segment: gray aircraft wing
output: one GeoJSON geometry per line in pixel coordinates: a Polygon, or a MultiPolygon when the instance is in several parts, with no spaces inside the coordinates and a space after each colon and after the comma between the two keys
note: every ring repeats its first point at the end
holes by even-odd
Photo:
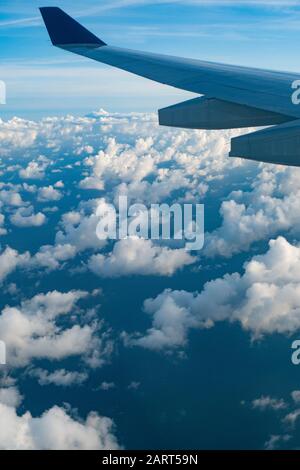
{"type": "Polygon", "coordinates": [[[56,6],[41,8],[41,12],[53,45],[60,48],[170,86],[205,96],[159,110],[159,124],[177,127],[204,129],[222,129],[276,125],[271,133],[260,131],[243,136],[247,139],[239,139],[237,146],[232,138],[231,155],[262,161],[300,166],[300,108],[292,100],[300,74],[280,72],[215,63],[192,59],[187,59],[109,46],[56,6]],[[278,127],[279,133],[275,133],[278,127]],[[252,135],[254,140],[252,145],[252,135]]]}

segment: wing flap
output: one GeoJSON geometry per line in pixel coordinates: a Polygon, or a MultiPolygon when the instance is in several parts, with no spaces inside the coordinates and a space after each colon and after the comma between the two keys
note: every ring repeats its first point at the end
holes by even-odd
{"type": "Polygon", "coordinates": [[[190,100],[159,110],[159,124],[174,127],[196,129],[224,129],[243,128],[265,126],[280,124],[292,120],[289,117],[279,114],[266,111],[213,98],[202,97],[190,100]]]}
{"type": "Polygon", "coordinates": [[[231,148],[230,157],[239,157],[269,163],[273,163],[300,167],[300,119],[294,121],[252,133],[237,137],[231,140],[231,148]]]}

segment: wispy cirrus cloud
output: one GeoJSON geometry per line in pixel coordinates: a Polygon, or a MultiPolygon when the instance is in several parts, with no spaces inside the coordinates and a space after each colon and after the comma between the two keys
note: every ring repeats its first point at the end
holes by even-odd
{"type": "MultiPolygon", "coordinates": [[[[88,7],[85,3],[77,2],[75,9],[73,3],[66,0],[60,6],[78,17],[84,17],[93,16],[97,14],[105,14],[115,10],[139,7],[165,5],[171,5],[186,6],[198,8],[219,7],[238,7],[243,6],[268,7],[272,6],[283,7],[295,7],[300,6],[299,0],[206,0],[143,0],[120,0],[99,2],[90,1],[88,7]]],[[[10,18],[0,21],[0,28],[9,28],[20,27],[39,26],[43,24],[41,18],[38,13],[39,3],[34,0],[24,8],[24,4],[21,6],[19,2],[12,4],[10,2],[3,6],[2,13],[9,15],[17,15],[36,12],[37,16],[10,18]]],[[[48,1],[47,6],[57,6],[57,1],[48,1]]]]}
{"type": "Polygon", "coordinates": [[[37,15],[36,17],[23,18],[17,19],[12,19],[4,20],[0,21],[0,28],[8,28],[13,27],[11,28],[22,27],[29,27],[36,26],[40,24],[40,19],[37,15]]]}

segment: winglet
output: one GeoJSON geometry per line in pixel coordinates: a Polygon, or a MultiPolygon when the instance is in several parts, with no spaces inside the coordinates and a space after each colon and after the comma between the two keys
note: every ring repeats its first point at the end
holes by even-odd
{"type": "Polygon", "coordinates": [[[105,43],[75,20],[58,7],[44,7],[40,9],[41,13],[53,45],[57,46],[74,45],[94,45],[98,47],[105,46],[105,43]]]}

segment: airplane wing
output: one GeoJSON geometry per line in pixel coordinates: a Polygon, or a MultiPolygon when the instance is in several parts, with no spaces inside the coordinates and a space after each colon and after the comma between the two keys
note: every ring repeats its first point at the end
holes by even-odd
{"type": "MultiPolygon", "coordinates": [[[[280,72],[221,64],[192,59],[188,59],[109,46],[95,35],[89,31],[59,8],[55,7],[46,7],[40,9],[53,45],[71,52],[124,70],[155,81],[204,96],[160,110],[159,115],[160,124],[179,127],[202,129],[218,129],[273,125],[280,128],[280,142],[284,139],[298,139],[298,128],[294,121],[300,120],[300,106],[295,105],[291,98],[295,90],[295,81],[300,79],[300,74],[280,72]]],[[[263,143],[271,140],[267,132],[259,139],[260,145],[256,146],[257,151],[249,153],[249,136],[244,143],[239,139],[239,145],[232,145],[231,155],[265,161],[300,166],[300,141],[295,142],[282,152],[282,146],[277,143],[268,154],[268,145],[263,143]],[[238,148],[239,155],[235,155],[234,148],[238,148]]],[[[258,131],[247,136],[255,135],[256,143],[258,131]]],[[[271,138],[272,142],[276,136],[273,131],[271,138]]]]}

